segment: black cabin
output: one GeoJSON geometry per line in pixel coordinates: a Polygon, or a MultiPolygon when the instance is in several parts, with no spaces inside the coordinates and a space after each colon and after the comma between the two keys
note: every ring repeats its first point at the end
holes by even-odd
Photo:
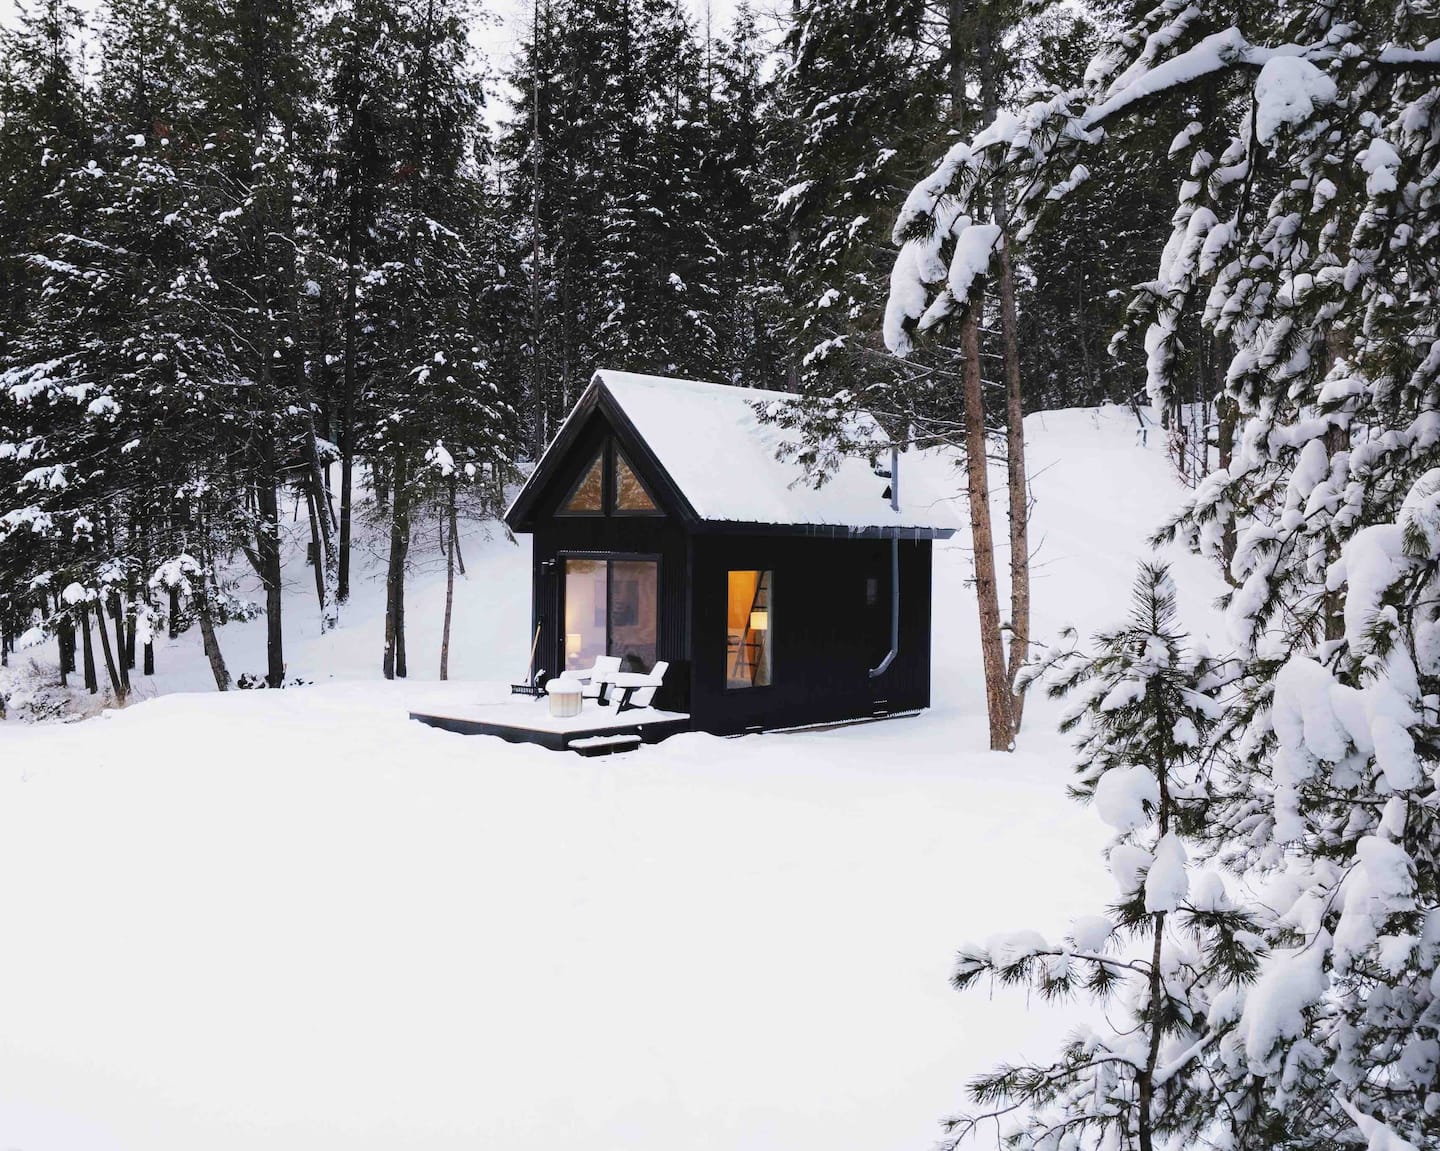
{"type": "MultiPolygon", "coordinates": [[[[867,458],[843,457],[827,483],[817,489],[775,454],[787,432],[757,413],[762,406],[791,402],[781,393],[599,370],[505,516],[513,531],[533,534],[533,630],[538,628],[535,666],[547,675],[591,666],[598,655],[620,656],[625,670],[648,671],[657,660],[670,664],[654,706],[690,714],[693,727],[718,734],[819,723],[920,709],[930,704],[932,541],[953,534],[943,501],[893,500],[890,475],[867,458]]],[[[860,427],[886,464],[894,459],[875,421],[863,416],[860,427]]]]}

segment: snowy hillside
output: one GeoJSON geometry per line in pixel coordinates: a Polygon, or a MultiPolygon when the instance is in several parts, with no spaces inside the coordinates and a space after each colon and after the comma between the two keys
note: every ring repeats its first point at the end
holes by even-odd
{"type": "MultiPolygon", "coordinates": [[[[338,633],[320,639],[311,612],[289,614],[290,671],[315,685],[281,692],[205,693],[198,636],[160,647],[152,700],[77,725],[0,725],[0,915],[8,936],[0,1006],[0,1145],[29,1151],[421,1148],[896,1149],[929,1146],[973,1073],[1051,1041],[1067,1021],[1004,992],[957,995],[946,982],[958,946],[1015,927],[1064,930],[1070,914],[1098,909],[1113,892],[1100,860],[1101,822],[1064,799],[1068,757],[1048,702],[1033,702],[1017,754],[988,753],[968,553],[960,536],[941,547],[936,567],[935,706],[924,717],[819,733],[722,739],[689,734],[627,756],[593,760],[439,732],[406,721],[409,705],[523,669],[528,643],[528,548],[476,527],[467,542],[448,686],[418,681],[435,675],[444,576],[419,572],[410,603],[412,683],[379,682],[381,583],[362,583],[338,633]]],[[[1043,641],[1068,621],[1090,630],[1123,613],[1144,537],[1180,496],[1161,452],[1140,444],[1128,410],[1046,412],[1027,422],[1035,497],[1035,634],[1043,641]]],[[[254,623],[221,631],[233,670],[260,666],[264,628],[254,623]]],[[[1194,571],[1186,614],[1203,626],[1214,578],[1194,571]]],[[[309,572],[291,569],[299,605],[309,572]]]]}

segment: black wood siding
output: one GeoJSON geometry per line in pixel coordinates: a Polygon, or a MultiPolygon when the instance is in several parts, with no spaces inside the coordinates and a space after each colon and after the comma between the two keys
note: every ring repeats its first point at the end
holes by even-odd
{"type": "Polygon", "coordinates": [[[931,545],[928,541],[900,541],[900,654],[883,676],[871,680],[867,671],[881,661],[890,644],[890,542],[801,536],[702,534],[693,536],[691,641],[693,660],[690,708],[696,727],[718,733],[807,724],[929,706],[930,683],[931,545]],[[729,690],[725,687],[727,573],[731,570],[772,570],[772,686],[729,690]],[[867,603],[867,578],[876,580],[875,603],[867,603]]]}

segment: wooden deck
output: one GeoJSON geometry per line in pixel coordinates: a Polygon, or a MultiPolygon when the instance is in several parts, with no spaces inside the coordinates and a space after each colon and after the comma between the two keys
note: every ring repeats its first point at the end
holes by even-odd
{"type": "Polygon", "coordinates": [[[513,701],[450,706],[409,713],[412,720],[458,734],[495,736],[513,743],[531,743],[556,751],[573,750],[581,754],[604,754],[633,748],[638,742],[653,743],[690,728],[690,715],[648,708],[630,709],[617,714],[612,706],[603,707],[587,699],[579,716],[561,719],[550,715],[547,700],[517,697],[513,701]]]}

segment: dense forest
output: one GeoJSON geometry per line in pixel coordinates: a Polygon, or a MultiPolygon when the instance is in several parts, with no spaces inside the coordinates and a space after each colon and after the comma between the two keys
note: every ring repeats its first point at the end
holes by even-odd
{"type": "MultiPolygon", "coordinates": [[[[680,0],[542,0],[512,60],[480,60],[469,31],[482,14],[461,0],[360,0],[326,7],[297,0],[219,6],[182,0],[116,0],[87,15],[59,0],[26,9],[0,53],[0,490],[18,493],[0,512],[0,644],[7,652],[37,622],[60,639],[65,674],[79,667],[94,691],[98,665],[118,698],[157,628],[201,627],[219,687],[230,683],[214,628],[220,620],[263,610],[271,631],[266,682],[284,682],[279,531],[284,506],[299,500],[309,518],[320,618],[333,624],[349,594],[358,516],[389,526],[390,554],[384,672],[405,675],[404,586],[413,522],[496,511],[506,483],[535,459],[598,364],[799,392],[822,399],[862,397],[898,436],[960,440],[959,372],[944,347],[902,362],[880,340],[896,210],[906,188],[969,122],[1023,88],[1078,82],[1100,28],[1073,13],[969,12],[957,6],[818,0],[777,19],[740,5],[727,28],[700,28],[680,0]],[[242,601],[223,575],[240,556],[259,574],[264,603],[242,601]]],[[[1151,181],[1086,198],[1093,227],[1032,242],[1018,287],[1025,407],[1134,400],[1143,353],[1107,354],[1107,341],[1169,215],[1162,170],[1151,181]]]]}

